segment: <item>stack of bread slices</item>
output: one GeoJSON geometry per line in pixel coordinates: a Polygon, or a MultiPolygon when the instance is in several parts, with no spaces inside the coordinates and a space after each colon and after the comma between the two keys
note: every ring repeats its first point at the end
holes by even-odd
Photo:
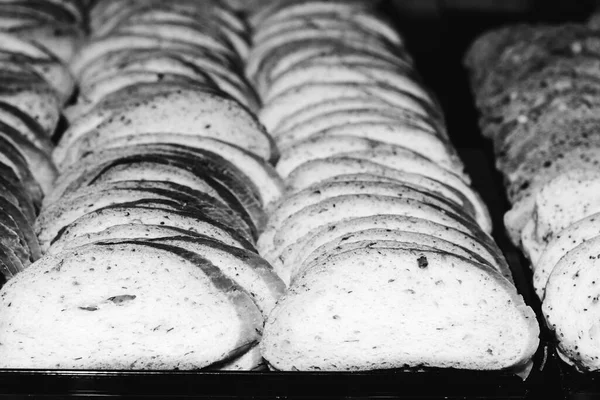
{"type": "Polygon", "coordinates": [[[63,105],[70,99],[74,89],[74,78],[58,56],[68,40],[56,42],[47,33],[58,26],[61,16],[73,21],[73,30],[80,30],[81,26],[77,23],[78,9],[71,1],[7,1],[0,4],[0,77],[2,84],[0,95],[0,285],[27,267],[41,256],[40,246],[32,228],[45,194],[50,191],[57,174],[52,158],[53,143],[52,138],[57,129],[63,105]]]}
{"type": "Polygon", "coordinates": [[[505,214],[505,223],[512,240],[523,249],[533,268],[535,291],[543,302],[543,313],[549,327],[555,331],[559,353],[565,361],[583,370],[600,370],[600,309],[598,305],[600,277],[598,262],[600,251],[600,126],[600,50],[600,33],[592,27],[581,24],[568,24],[557,26],[509,26],[486,33],[473,44],[465,61],[471,73],[472,86],[481,116],[481,128],[484,135],[493,141],[497,157],[496,164],[504,176],[511,209],[505,214]]]}
{"type": "Polygon", "coordinates": [[[164,1],[100,0],[90,11],[91,38],[69,63],[79,82],[80,98],[67,112],[70,124],[53,153],[60,174],[45,197],[35,227],[43,257],[8,282],[0,293],[0,366],[15,368],[155,369],[256,369],[263,361],[258,347],[265,319],[286,286],[255,250],[256,241],[266,222],[265,208],[277,200],[283,189],[282,181],[268,161],[277,157],[273,142],[250,110],[258,106],[256,95],[243,76],[242,64],[248,49],[246,25],[234,12],[218,1],[164,1]]]}
{"type": "Polygon", "coordinates": [[[276,167],[288,189],[282,199],[270,207],[268,223],[258,242],[259,250],[290,288],[269,316],[261,345],[263,354],[273,370],[364,370],[427,366],[473,369],[518,369],[528,364],[539,343],[536,317],[517,292],[504,257],[489,235],[492,228],[487,208],[472,187],[446,131],[440,104],[422,83],[400,37],[391,25],[374,12],[372,1],[277,1],[250,16],[254,43],[246,62],[246,73],[254,83],[264,104],[258,115],[281,151],[276,167]]]}

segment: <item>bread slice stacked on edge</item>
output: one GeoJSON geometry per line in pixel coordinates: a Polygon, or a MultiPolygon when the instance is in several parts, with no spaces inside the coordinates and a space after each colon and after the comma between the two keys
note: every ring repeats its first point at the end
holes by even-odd
{"type": "MultiPolygon", "coordinates": [[[[9,11],[10,2],[0,4],[0,78],[3,88],[0,92],[0,286],[27,267],[41,256],[40,247],[33,226],[44,197],[51,189],[58,172],[52,160],[53,143],[52,138],[57,129],[62,109],[74,90],[74,80],[68,69],[53,52],[53,48],[49,49],[21,35],[2,32],[2,24],[10,24],[10,18],[26,17],[24,10],[34,6],[28,2],[21,2],[9,11]]],[[[59,10],[62,6],[48,2],[49,8],[59,10]]],[[[38,2],[42,10],[46,2],[38,2]]]]}
{"type": "Polygon", "coordinates": [[[253,370],[264,364],[258,347],[265,319],[286,286],[254,247],[266,221],[265,207],[279,199],[284,185],[269,161],[276,158],[275,144],[250,110],[258,106],[257,97],[243,75],[242,63],[248,49],[246,25],[231,9],[217,1],[97,1],[90,12],[92,35],[70,64],[80,86],[79,100],[67,110],[70,125],[52,154],[60,173],[43,202],[34,230],[45,255],[9,282],[0,290],[0,367],[20,368],[253,370]]]}
{"type": "Polygon", "coordinates": [[[254,29],[253,44],[247,59],[246,72],[264,102],[258,116],[277,144],[281,155],[276,165],[288,188],[282,199],[269,208],[269,220],[258,241],[258,250],[290,286],[267,320],[261,344],[263,355],[273,370],[367,370],[412,367],[436,367],[470,369],[526,369],[538,345],[538,327],[535,316],[517,292],[504,257],[489,235],[492,225],[485,205],[474,191],[447,134],[440,105],[418,78],[403,42],[392,26],[374,12],[372,2],[313,1],[277,1],[249,16],[254,29]]]}
{"type": "Polygon", "coordinates": [[[600,73],[599,31],[583,24],[560,25],[529,25],[509,26],[488,32],[476,40],[467,55],[465,62],[470,71],[473,91],[481,116],[480,123],[483,134],[494,142],[497,167],[504,176],[508,197],[513,207],[505,214],[505,224],[513,242],[522,248],[533,270],[535,290],[542,301],[543,314],[550,329],[555,331],[559,353],[564,360],[582,370],[600,370],[600,350],[597,333],[599,316],[597,284],[600,278],[594,264],[600,250],[597,239],[600,234],[600,203],[598,195],[600,176],[597,165],[600,161],[600,73]]]}

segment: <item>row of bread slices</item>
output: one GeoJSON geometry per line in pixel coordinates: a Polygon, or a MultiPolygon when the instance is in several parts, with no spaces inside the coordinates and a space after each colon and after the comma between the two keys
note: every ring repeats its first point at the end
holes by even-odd
{"type": "Polygon", "coordinates": [[[267,263],[256,254],[255,242],[266,221],[265,208],[282,194],[282,181],[267,161],[275,156],[273,143],[250,111],[238,102],[213,76],[228,82],[244,82],[234,67],[242,64],[242,56],[219,30],[243,25],[228,8],[217,2],[177,1],[167,2],[99,1],[91,11],[92,38],[89,45],[77,54],[72,64],[81,81],[82,95],[90,97],[86,80],[92,68],[104,73],[102,94],[80,113],[70,112],[71,124],[53,153],[61,172],[45,199],[35,227],[44,256],[6,284],[0,293],[0,363],[1,367],[145,369],[255,369],[263,362],[258,347],[264,320],[286,287],[267,263]],[[147,70],[159,79],[140,79],[147,70]]]}
{"type": "Polygon", "coordinates": [[[142,83],[157,82],[170,82],[191,86],[216,87],[225,92],[252,110],[256,110],[258,101],[253,89],[243,77],[243,62],[249,48],[246,22],[225,5],[213,0],[204,2],[190,1],[165,2],[161,1],[112,0],[97,2],[90,12],[91,38],[70,65],[80,84],[80,93],[76,106],[67,111],[68,119],[74,120],[91,109],[108,94],[136,82],[142,83]]]}
{"type": "Polygon", "coordinates": [[[513,26],[489,32],[474,42],[466,60],[471,72],[473,90],[481,113],[481,124],[484,134],[493,140],[497,158],[497,166],[504,176],[512,207],[505,217],[507,228],[514,242],[524,250],[534,272],[534,287],[543,304],[543,313],[549,327],[555,331],[561,357],[584,370],[600,369],[600,348],[598,319],[600,312],[598,305],[600,278],[597,259],[600,252],[600,174],[598,167],[600,160],[600,73],[599,32],[582,24],[568,24],[557,26],[513,26]]]}
{"type": "MultiPolygon", "coordinates": [[[[9,33],[0,33],[0,73],[2,84],[0,95],[0,238],[0,281],[8,280],[41,256],[40,248],[33,230],[33,225],[44,195],[50,191],[57,172],[52,160],[52,137],[59,122],[61,108],[70,97],[74,89],[74,80],[65,65],[50,51],[38,44],[9,33]]],[[[27,6],[23,4],[14,9],[27,6]]]]}
{"type": "Polygon", "coordinates": [[[288,186],[285,196],[270,208],[267,226],[258,241],[259,251],[290,287],[268,319],[261,347],[271,367],[278,370],[362,370],[424,366],[488,369],[520,367],[528,363],[538,344],[538,328],[534,315],[516,291],[504,257],[489,235],[492,226],[485,206],[474,191],[447,136],[440,106],[420,81],[396,31],[375,13],[371,2],[314,1],[281,1],[254,14],[250,19],[254,29],[253,46],[248,57],[247,72],[265,103],[258,115],[278,145],[281,156],[276,167],[288,186]]]}

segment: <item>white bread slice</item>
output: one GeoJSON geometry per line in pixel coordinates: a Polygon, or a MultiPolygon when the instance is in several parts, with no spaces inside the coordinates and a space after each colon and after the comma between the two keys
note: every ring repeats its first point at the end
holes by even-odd
{"type": "MultiPolygon", "coordinates": [[[[102,37],[98,37],[88,41],[84,47],[79,51],[74,59],[69,64],[71,70],[77,76],[90,64],[94,63],[96,59],[111,52],[127,49],[157,49],[174,50],[193,53],[202,53],[202,48],[193,45],[185,42],[163,39],[154,36],[150,36],[127,34],[119,34],[102,37]]],[[[221,53],[212,52],[213,56],[221,60],[226,65],[233,62],[230,58],[221,53]]]]}
{"type": "Polygon", "coordinates": [[[291,172],[286,181],[290,192],[297,192],[307,188],[314,184],[339,175],[362,173],[367,173],[394,179],[404,183],[414,183],[430,189],[463,208],[467,214],[474,216],[484,230],[491,231],[491,219],[486,208],[482,208],[480,204],[473,204],[463,193],[444,183],[421,174],[403,171],[370,161],[357,158],[339,156],[314,160],[303,164],[291,172]]]}
{"type": "Polygon", "coordinates": [[[147,243],[160,243],[175,247],[186,249],[208,260],[226,276],[237,284],[248,293],[253,300],[265,319],[273,309],[277,301],[284,293],[286,286],[264,259],[252,252],[229,246],[206,237],[198,236],[180,236],[178,237],[166,237],[154,239],[147,239],[147,243]]]}
{"type": "Polygon", "coordinates": [[[83,99],[80,99],[76,109],[72,107],[70,113],[71,118],[75,118],[88,112],[101,101],[111,94],[120,90],[142,83],[153,83],[158,82],[165,83],[170,82],[177,83],[181,85],[197,86],[206,86],[216,91],[218,88],[208,76],[191,78],[181,74],[135,70],[129,70],[120,72],[110,75],[106,75],[93,81],[88,81],[80,85],[80,92],[83,99]]]}
{"type": "Polygon", "coordinates": [[[208,261],[192,253],[175,247],[132,243],[91,245],[55,256],[45,257],[4,286],[0,295],[0,308],[4,317],[0,323],[1,368],[135,369],[199,369],[221,360],[240,354],[259,340],[263,319],[249,296],[208,261]],[[32,313],[42,318],[22,318],[32,313]]]}
{"type": "Polygon", "coordinates": [[[286,19],[305,16],[317,13],[322,13],[335,14],[342,17],[368,11],[372,8],[373,4],[369,2],[357,1],[346,1],[334,0],[322,1],[313,0],[304,2],[296,2],[276,1],[268,3],[262,7],[255,10],[249,15],[249,23],[256,29],[262,25],[271,22],[281,19],[286,19]]]}
{"type": "Polygon", "coordinates": [[[410,110],[395,108],[391,110],[379,109],[347,109],[321,114],[308,121],[303,122],[286,130],[278,130],[271,133],[280,147],[287,147],[320,132],[337,127],[342,127],[346,125],[362,123],[402,124],[421,129],[434,135],[438,135],[435,123],[430,119],[417,114],[410,110]]]}
{"type": "Polygon", "coordinates": [[[58,93],[63,105],[70,98],[75,86],[75,82],[73,77],[66,66],[55,56],[47,49],[35,43],[24,40],[16,36],[4,32],[0,32],[0,50],[2,54],[2,58],[13,56],[26,63],[44,78],[53,88],[58,93]]]}
{"type": "MultiPolygon", "coordinates": [[[[102,231],[112,226],[131,223],[147,225],[163,225],[205,235],[231,246],[253,250],[253,246],[239,234],[216,221],[195,214],[184,212],[179,209],[171,208],[165,205],[157,206],[147,205],[143,202],[139,202],[106,207],[81,216],[63,230],[50,242],[48,247],[55,245],[61,246],[73,239],[88,234],[102,231]]],[[[43,252],[46,249],[41,244],[43,252]]]]}
{"type": "Polygon", "coordinates": [[[411,199],[430,204],[452,213],[458,214],[474,223],[473,217],[465,213],[462,209],[438,194],[429,191],[424,187],[413,184],[397,182],[357,180],[344,181],[340,180],[333,182],[320,182],[284,198],[268,211],[268,227],[276,231],[286,219],[303,208],[316,204],[324,200],[341,195],[364,194],[380,195],[411,199]]]}
{"type": "Polygon", "coordinates": [[[549,327],[553,330],[558,341],[557,349],[559,354],[564,361],[575,366],[582,371],[594,371],[600,369],[600,347],[598,343],[599,326],[598,321],[600,317],[597,305],[599,300],[597,286],[600,281],[599,268],[600,237],[596,236],[580,244],[567,252],[555,266],[547,282],[544,300],[542,304],[542,311],[549,327]]]}
{"type": "Polygon", "coordinates": [[[218,200],[204,193],[192,191],[185,191],[185,187],[171,184],[167,185],[154,181],[127,181],[114,184],[94,185],[91,190],[73,193],[43,210],[36,219],[35,228],[40,243],[45,249],[50,241],[57,236],[59,232],[78,218],[93,211],[109,206],[133,202],[141,200],[165,200],[167,204],[179,206],[182,211],[195,212],[203,216],[212,218],[224,225],[235,230],[249,241],[253,243],[256,231],[242,216],[218,200]]]}
{"type": "Polygon", "coordinates": [[[194,46],[201,47],[216,53],[220,53],[233,58],[238,57],[237,53],[231,45],[218,34],[221,32],[211,32],[204,27],[204,30],[198,29],[202,25],[198,24],[180,23],[175,23],[163,21],[159,24],[145,21],[125,21],[113,29],[110,34],[113,35],[125,34],[155,37],[165,40],[170,40],[187,43],[194,46]]]}
{"type": "Polygon", "coordinates": [[[278,304],[267,322],[261,344],[263,355],[269,364],[279,370],[365,370],[410,367],[432,367],[493,370],[521,368],[527,364],[537,349],[539,330],[534,313],[525,303],[512,284],[491,268],[443,252],[418,250],[374,248],[367,247],[335,255],[301,273],[278,304]]]}
{"type": "Polygon", "coordinates": [[[124,223],[110,226],[103,230],[96,232],[92,232],[75,237],[67,241],[58,240],[46,251],[45,255],[52,255],[96,242],[120,239],[151,239],[164,237],[183,236],[198,236],[200,235],[191,231],[176,228],[171,226],[142,224],[134,223],[124,223]]]}
{"type": "Polygon", "coordinates": [[[501,251],[489,236],[480,231],[474,232],[464,232],[464,227],[458,222],[451,221],[443,225],[424,218],[402,215],[380,214],[382,215],[352,218],[344,221],[331,223],[312,231],[301,238],[296,242],[284,248],[279,254],[263,255],[272,265],[284,281],[288,282],[290,274],[288,266],[302,264],[308,255],[321,246],[329,242],[360,231],[380,230],[412,232],[430,235],[459,245],[471,250],[487,260],[491,264],[504,276],[512,282],[512,275],[508,265],[501,251]]]}
{"type": "Polygon", "coordinates": [[[563,256],[568,252],[580,244],[597,236],[600,236],[600,213],[596,213],[575,222],[559,232],[555,234],[548,244],[543,250],[539,258],[533,265],[534,274],[533,279],[533,284],[537,294],[540,299],[544,300],[545,288],[549,277],[555,267],[563,256]]]}
{"type": "Polygon", "coordinates": [[[342,249],[346,250],[352,243],[357,248],[370,246],[374,242],[379,247],[393,248],[396,243],[407,243],[416,248],[429,247],[430,249],[444,252],[467,259],[474,263],[484,264],[497,271],[497,269],[477,254],[466,248],[455,243],[438,238],[432,235],[398,230],[376,229],[358,231],[343,236],[320,246],[308,255],[304,261],[300,264],[292,265],[291,278],[293,283],[294,277],[303,270],[303,268],[314,263],[319,263],[324,259],[335,254],[342,249]]]}
{"type": "Polygon", "coordinates": [[[551,240],[554,235],[574,222],[592,214],[600,212],[600,199],[598,195],[600,188],[600,172],[594,169],[573,169],[559,175],[546,183],[536,194],[532,218],[527,224],[522,234],[522,245],[528,253],[533,255],[531,261],[535,264],[539,255],[540,250],[551,240]],[[532,234],[527,234],[530,230],[532,234]]]}
{"type": "MultiPolygon", "coordinates": [[[[369,139],[353,136],[339,135],[341,136],[318,136],[301,141],[283,150],[276,165],[277,172],[284,178],[288,176],[290,172],[302,164],[312,160],[325,158],[344,153],[363,151],[378,151],[380,150],[404,153],[408,152],[430,162],[434,161],[403,146],[391,144],[369,139]]],[[[463,169],[448,170],[466,180],[468,178],[463,169]]]]}
{"type": "Polygon", "coordinates": [[[270,86],[271,79],[285,71],[302,63],[316,60],[339,63],[349,59],[356,60],[360,57],[365,61],[382,65],[392,65],[407,68],[413,64],[407,53],[401,52],[391,53],[388,49],[377,47],[369,48],[359,43],[341,42],[335,39],[314,37],[315,38],[293,42],[272,50],[260,60],[256,72],[252,75],[248,74],[261,94],[270,86]]]}
{"type": "Polygon", "coordinates": [[[381,214],[390,214],[403,215],[426,218],[443,225],[452,224],[449,220],[458,221],[463,231],[469,233],[478,231],[476,225],[469,219],[464,218],[457,214],[453,214],[444,209],[415,200],[382,195],[356,194],[336,196],[306,207],[290,216],[282,222],[281,226],[271,230],[269,226],[259,239],[260,243],[261,254],[273,251],[279,251],[298,240],[304,235],[324,225],[353,218],[367,216],[373,216],[381,214]]]}
{"type": "MultiPolygon", "coordinates": [[[[313,134],[307,139],[316,139],[324,137],[353,136],[399,146],[405,147],[437,163],[444,168],[453,171],[461,171],[465,168],[455,151],[447,140],[416,127],[405,124],[378,122],[368,122],[364,123],[353,123],[336,126],[313,134]]],[[[281,151],[287,151],[287,146],[282,143],[279,143],[281,151]]]]}
{"type": "Polygon", "coordinates": [[[400,108],[405,107],[409,104],[406,94],[391,86],[381,83],[374,84],[369,83],[338,82],[332,83],[313,82],[313,83],[300,85],[289,89],[283,93],[275,97],[265,105],[259,114],[259,118],[269,132],[276,130],[279,124],[290,116],[310,105],[320,102],[334,100],[338,98],[349,97],[364,97],[368,99],[372,98],[386,102],[391,106],[400,108]]]}
{"type": "Polygon", "coordinates": [[[262,62],[278,49],[282,47],[292,45],[299,42],[309,41],[315,39],[329,39],[343,45],[351,42],[353,47],[361,48],[365,47],[375,51],[390,51],[389,43],[386,43],[380,36],[363,32],[350,30],[347,26],[337,27],[333,26],[329,29],[322,29],[308,24],[303,28],[286,30],[274,35],[271,35],[260,42],[255,44],[251,50],[246,61],[246,72],[247,76],[251,77],[255,75],[259,69],[262,62]]]}
{"type": "MultiPolygon", "coordinates": [[[[185,90],[176,86],[170,93],[146,99],[143,103],[118,111],[114,111],[91,129],[96,136],[87,135],[87,139],[91,142],[97,137],[107,137],[122,136],[140,133],[167,132],[211,137],[240,146],[266,160],[275,158],[275,149],[272,140],[249,111],[234,100],[226,97],[191,89],[185,90]]],[[[64,135],[55,150],[54,155],[59,169],[64,169],[64,156],[68,147],[73,145],[75,139],[90,131],[78,129],[72,126],[64,135]]]]}
{"type": "Polygon", "coordinates": [[[381,68],[375,65],[365,64],[358,64],[350,65],[344,64],[334,65],[320,64],[316,61],[309,63],[303,63],[272,78],[270,86],[265,92],[263,98],[266,103],[293,87],[314,82],[346,82],[375,84],[382,83],[394,88],[400,92],[406,92],[430,104],[435,104],[428,92],[416,81],[399,69],[381,68]]]}
{"type": "MultiPolygon", "coordinates": [[[[380,110],[391,112],[395,111],[396,107],[380,99],[366,96],[357,96],[353,97],[342,97],[331,100],[319,101],[307,106],[284,120],[276,127],[269,132],[273,135],[277,135],[279,132],[283,132],[293,128],[302,126],[325,114],[353,109],[380,110]]],[[[406,96],[407,103],[404,108],[409,109],[421,115],[425,116],[429,115],[425,106],[416,99],[406,96]]]]}
{"type": "MultiPolygon", "coordinates": [[[[181,134],[160,132],[162,133],[143,133],[104,140],[96,141],[95,150],[119,148],[144,144],[172,144],[184,146],[194,149],[202,149],[210,151],[224,158],[234,165],[253,182],[259,193],[262,204],[267,207],[281,197],[284,188],[282,179],[274,168],[263,159],[236,145],[212,138],[203,136],[193,136],[181,134]]],[[[75,155],[71,154],[68,149],[67,159],[74,159],[75,155]]],[[[84,146],[79,146],[82,150],[89,151],[84,146]]]]}

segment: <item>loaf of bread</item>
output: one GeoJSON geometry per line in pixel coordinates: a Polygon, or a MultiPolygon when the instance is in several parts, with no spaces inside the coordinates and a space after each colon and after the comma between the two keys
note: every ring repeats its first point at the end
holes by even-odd
{"type": "Polygon", "coordinates": [[[246,73],[255,85],[263,103],[258,116],[275,141],[281,155],[275,167],[285,180],[286,192],[280,200],[269,207],[268,221],[257,242],[260,254],[267,259],[289,287],[268,318],[260,347],[271,369],[288,371],[301,370],[353,371],[426,366],[448,368],[526,371],[539,342],[537,320],[515,289],[507,262],[489,235],[493,228],[487,207],[473,189],[447,133],[442,111],[434,95],[422,84],[401,38],[390,23],[375,12],[375,2],[310,1],[276,1],[250,15],[254,39],[246,63],[246,73]]]}
{"type": "Polygon", "coordinates": [[[513,242],[521,247],[530,261],[534,276],[533,285],[541,301],[547,325],[555,332],[559,356],[582,371],[600,369],[600,349],[593,345],[597,319],[594,315],[596,296],[593,262],[600,251],[598,215],[600,211],[597,196],[600,177],[597,169],[600,140],[600,121],[598,117],[600,93],[598,44],[600,39],[593,17],[589,25],[582,24],[509,26],[486,33],[476,40],[467,55],[466,64],[470,71],[473,91],[480,114],[480,123],[483,134],[492,140],[497,157],[496,165],[505,178],[507,193],[512,206],[505,216],[505,224],[513,242]]]}

